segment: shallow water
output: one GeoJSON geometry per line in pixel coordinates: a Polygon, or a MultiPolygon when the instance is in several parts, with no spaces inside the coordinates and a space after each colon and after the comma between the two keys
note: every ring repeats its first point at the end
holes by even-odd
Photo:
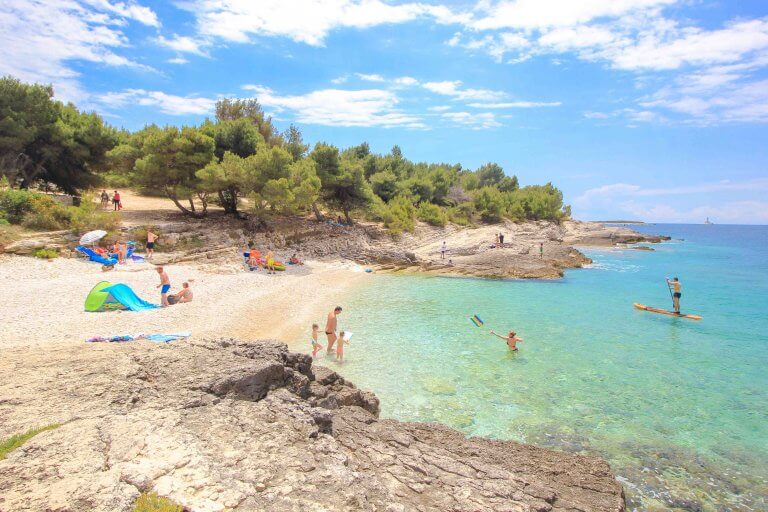
{"type": "Polygon", "coordinates": [[[626,487],[631,510],[664,510],[674,506],[687,510],[768,510],[768,265],[768,227],[659,225],[640,227],[644,231],[670,235],[678,240],[655,246],[655,252],[627,250],[584,250],[595,262],[590,268],[570,271],[561,281],[497,281],[415,276],[372,275],[369,285],[358,288],[345,302],[339,326],[355,332],[344,363],[335,367],[361,387],[374,390],[382,401],[382,415],[403,420],[440,421],[472,435],[518,440],[563,450],[599,454],[608,459],[626,487]],[[664,277],[675,274],[683,281],[683,310],[705,317],[698,322],[633,310],[633,301],[671,309],[664,277]],[[502,340],[489,336],[488,327],[503,332],[512,327],[524,340],[518,353],[510,353],[502,340]],[[485,328],[476,328],[468,318],[476,312],[485,322],[485,328]]]}

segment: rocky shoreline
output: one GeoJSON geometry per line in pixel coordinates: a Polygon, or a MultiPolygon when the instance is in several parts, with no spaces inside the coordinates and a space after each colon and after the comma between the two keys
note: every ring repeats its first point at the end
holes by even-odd
{"type": "Polygon", "coordinates": [[[624,494],[606,462],[597,458],[558,452],[510,442],[464,437],[461,433],[437,424],[404,423],[378,418],[379,404],[374,394],[362,391],[330,369],[312,366],[310,356],[288,352],[286,345],[273,341],[245,342],[223,339],[161,345],[148,342],[71,346],[49,350],[43,357],[18,349],[4,351],[0,370],[16,377],[0,384],[0,436],[4,437],[43,424],[62,423],[57,429],[40,434],[0,462],[0,510],[130,511],[138,494],[151,490],[168,497],[192,511],[300,510],[443,511],[625,511],[624,494]]]}
{"type": "MultiPolygon", "coordinates": [[[[420,272],[439,275],[521,279],[530,278],[554,279],[562,277],[566,269],[583,267],[592,261],[576,248],[580,246],[624,247],[639,243],[658,243],[670,237],[645,235],[627,228],[580,221],[566,221],[559,224],[546,221],[514,222],[468,227],[452,225],[441,228],[419,223],[413,232],[394,238],[378,224],[361,222],[353,226],[339,226],[298,218],[282,218],[268,232],[239,221],[227,219],[189,220],[157,223],[155,229],[162,234],[160,248],[153,262],[160,263],[199,262],[215,273],[217,267],[240,263],[241,252],[250,240],[260,247],[274,249],[279,257],[286,258],[295,252],[307,260],[348,260],[383,271],[400,272],[420,272]],[[504,245],[496,245],[495,240],[499,232],[505,236],[504,245]],[[444,241],[448,250],[443,258],[441,250],[444,241]]],[[[66,232],[54,232],[28,235],[21,240],[0,248],[0,252],[27,254],[42,248],[58,250],[69,256],[77,238],[66,232]]],[[[126,238],[142,239],[142,227],[128,225],[123,228],[126,238]]]]}

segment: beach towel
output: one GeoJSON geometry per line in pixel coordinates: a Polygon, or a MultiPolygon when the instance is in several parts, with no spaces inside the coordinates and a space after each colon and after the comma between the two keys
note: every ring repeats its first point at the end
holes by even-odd
{"type": "Polygon", "coordinates": [[[182,333],[164,334],[148,334],[123,335],[95,336],[90,338],[85,341],[89,343],[102,342],[126,342],[143,339],[151,341],[168,343],[169,342],[187,338],[191,336],[192,332],[180,332],[182,333]]]}

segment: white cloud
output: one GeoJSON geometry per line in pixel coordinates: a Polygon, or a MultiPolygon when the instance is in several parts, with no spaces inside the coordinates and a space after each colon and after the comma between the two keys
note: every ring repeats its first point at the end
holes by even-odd
{"type": "Polygon", "coordinates": [[[515,108],[529,108],[552,107],[556,107],[561,106],[561,102],[543,102],[521,101],[516,101],[512,102],[484,103],[468,103],[467,105],[474,108],[498,109],[515,108]]]}
{"type": "Polygon", "coordinates": [[[271,0],[189,0],[181,5],[196,16],[198,29],[203,36],[219,38],[226,41],[247,42],[254,36],[271,36],[286,37],[295,41],[315,46],[322,46],[327,35],[332,31],[343,28],[367,28],[384,24],[402,23],[422,18],[432,19],[439,23],[450,23],[468,21],[467,15],[456,15],[446,7],[416,3],[391,4],[380,0],[303,0],[299,1],[271,0]]]}
{"type": "Polygon", "coordinates": [[[212,112],[215,105],[216,99],[191,96],[178,96],[159,91],[149,91],[142,89],[127,89],[121,92],[112,92],[97,96],[96,101],[107,108],[120,108],[130,104],[158,108],[161,112],[171,115],[204,115],[212,112]]]}
{"type": "Polygon", "coordinates": [[[386,80],[385,79],[382,75],[378,74],[373,74],[355,73],[355,74],[360,80],[374,82],[383,82],[386,80]]]}
{"type": "Polygon", "coordinates": [[[203,56],[207,56],[207,53],[201,48],[207,44],[203,41],[202,41],[186,36],[181,36],[174,34],[173,38],[166,38],[163,36],[159,36],[156,40],[160,45],[182,53],[188,53],[203,56]]]}
{"type": "Polygon", "coordinates": [[[189,62],[187,59],[180,57],[176,57],[167,60],[168,63],[173,64],[179,65],[188,63],[189,62]]]}
{"type": "Polygon", "coordinates": [[[682,186],[673,186],[665,188],[648,188],[633,184],[617,183],[594,188],[586,191],[572,202],[579,212],[590,218],[627,216],[651,222],[690,222],[699,223],[708,217],[716,223],[768,223],[768,203],[759,199],[753,200],[748,198],[735,200],[728,195],[753,194],[758,197],[764,197],[768,187],[768,177],[744,181],[733,181],[727,180],[682,186]],[[666,197],[670,199],[662,201],[658,199],[666,197]],[[707,205],[713,202],[716,206],[707,205]]]}
{"type": "Polygon", "coordinates": [[[346,74],[331,80],[331,83],[336,84],[341,84],[345,83],[349,80],[349,76],[350,75],[346,74]]]}
{"type": "Polygon", "coordinates": [[[73,0],[5,0],[0,3],[0,75],[9,74],[22,80],[31,82],[52,83],[59,99],[85,103],[89,97],[78,79],[79,74],[70,64],[77,61],[84,61],[111,66],[127,66],[145,70],[152,69],[116,53],[116,49],[125,48],[130,43],[119,27],[132,20],[151,26],[158,26],[159,22],[152,11],[133,2],[108,2],[104,0],[77,1],[73,0]]]}
{"type": "Polygon", "coordinates": [[[437,106],[429,107],[427,110],[435,112],[443,112],[451,109],[453,107],[445,105],[439,105],[441,106],[437,106]]]}
{"type": "Polygon", "coordinates": [[[280,95],[271,89],[256,85],[246,85],[244,89],[254,91],[259,102],[264,106],[279,112],[289,111],[297,121],[302,123],[332,126],[383,127],[387,128],[398,127],[421,129],[427,128],[419,116],[401,111],[397,106],[399,99],[393,91],[378,89],[356,90],[327,89],[314,91],[303,95],[280,95]]]}
{"type": "Polygon", "coordinates": [[[472,28],[483,30],[492,29],[513,28],[526,30],[572,26],[589,22],[596,19],[608,17],[614,18],[640,10],[644,10],[674,3],[678,0],[501,0],[496,2],[481,2],[480,7],[480,15],[469,23],[472,28]]]}
{"type": "Polygon", "coordinates": [[[489,112],[481,113],[457,112],[447,112],[442,114],[442,118],[453,123],[453,124],[466,127],[475,130],[494,128],[502,126],[493,113],[489,112]]]}
{"type": "Polygon", "coordinates": [[[471,88],[467,89],[462,89],[463,81],[456,80],[452,81],[427,82],[422,84],[424,88],[438,94],[453,97],[458,100],[468,100],[491,101],[502,99],[506,97],[505,93],[501,91],[496,91],[485,89],[475,89],[471,88]]]}
{"type": "Polygon", "coordinates": [[[140,5],[134,1],[124,2],[111,2],[107,0],[83,0],[83,3],[94,7],[98,10],[103,11],[110,12],[122,18],[130,19],[151,27],[160,27],[160,22],[156,14],[150,8],[140,5]]]}
{"type": "Polygon", "coordinates": [[[393,83],[398,86],[402,86],[406,87],[415,86],[419,84],[418,80],[412,77],[408,76],[404,76],[393,79],[393,83]]]}

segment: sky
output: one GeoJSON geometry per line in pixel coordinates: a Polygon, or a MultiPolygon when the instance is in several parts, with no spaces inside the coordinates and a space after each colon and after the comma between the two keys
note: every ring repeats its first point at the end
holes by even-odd
{"type": "Polygon", "coordinates": [[[281,129],[295,123],[309,143],[323,141],[346,147],[367,141],[375,152],[387,153],[395,143],[413,161],[458,163],[470,169],[495,161],[524,185],[551,182],[561,189],[576,218],[588,220],[635,219],[650,222],[702,222],[768,224],[768,3],[764,0],[460,0],[182,0],[166,2],[143,0],[0,0],[0,72],[29,82],[52,83],[57,98],[100,113],[110,124],[136,130],[147,124],[195,124],[211,116],[217,98],[257,98],[281,129]]]}

